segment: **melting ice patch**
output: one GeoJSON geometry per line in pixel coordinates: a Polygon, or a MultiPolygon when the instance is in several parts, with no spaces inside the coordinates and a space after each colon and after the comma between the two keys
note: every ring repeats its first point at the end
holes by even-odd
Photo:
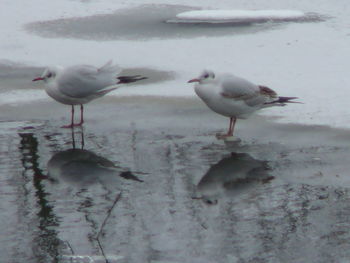
{"type": "Polygon", "coordinates": [[[307,14],[301,11],[295,10],[194,10],[180,13],[176,15],[176,18],[181,21],[171,21],[174,22],[197,22],[216,23],[239,22],[255,22],[278,21],[290,21],[299,20],[307,18],[307,14]]]}
{"type": "Polygon", "coordinates": [[[13,90],[6,92],[0,93],[1,94],[0,99],[0,105],[7,105],[5,104],[14,105],[19,105],[23,103],[29,103],[38,100],[43,100],[48,98],[46,93],[42,90],[39,90],[29,89],[27,90],[13,90]]]}

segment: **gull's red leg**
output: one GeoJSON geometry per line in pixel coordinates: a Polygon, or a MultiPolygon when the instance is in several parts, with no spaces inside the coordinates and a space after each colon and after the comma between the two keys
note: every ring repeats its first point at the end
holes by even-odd
{"type": "Polygon", "coordinates": [[[74,105],[71,105],[71,124],[69,125],[65,125],[60,128],[73,128],[74,126],[74,105]]]}
{"type": "Polygon", "coordinates": [[[227,136],[233,136],[234,128],[236,122],[236,118],[235,117],[231,117],[230,120],[229,130],[228,131],[227,136]]]}
{"type": "Polygon", "coordinates": [[[224,139],[228,137],[232,137],[233,136],[234,128],[236,121],[236,117],[230,117],[229,129],[228,130],[227,134],[217,134],[217,138],[220,139],[224,139]]]}

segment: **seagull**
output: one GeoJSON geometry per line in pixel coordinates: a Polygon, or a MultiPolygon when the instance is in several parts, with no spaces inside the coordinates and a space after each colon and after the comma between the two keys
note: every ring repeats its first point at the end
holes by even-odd
{"type": "Polygon", "coordinates": [[[189,80],[188,83],[196,83],[194,88],[196,93],[210,109],[217,113],[230,118],[229,128],[227,134],[221,134],[216,136],[220,139],[222,139],[233,136],[234,127],[237,119],[245,119],[254,112],[260,109],[275,106],[284,106],[288,103],[297,103],[299,102],[290,101],[298,98],[296,97],[279,97],[275,91],[265,86],[256,85],[242,78],[229,74],[224,74],[220,76],[215,76],[214,72],[210,70],[204,70],[199,77],[189,80]]]}
{"type": "Polygon", "coordinates": [[[45,89],[48,95],[55,100],[63,104],[71,105],[71,124],[62,126],[62,128],[72,128],[75,126],[81,126],[84,122],[83,113],[84,109],[83,105],[112,91],[118,88],[116,85],[138,81],[146,78],[139,75],[133,76],[121,76],[117,77],[117,75],[121,70],[118,65],[113,65],[111,60],[99,68],[89,65],[77,65],[64,68],[57,66],[46,68],[40,77],[35,78],[31,81],[43,81],[45,85],[45,89]],[[74,105],[80,105],[80,123],[74,123],[74,105]],[[116,79],[120,80],[117,83],[116,79]]]}

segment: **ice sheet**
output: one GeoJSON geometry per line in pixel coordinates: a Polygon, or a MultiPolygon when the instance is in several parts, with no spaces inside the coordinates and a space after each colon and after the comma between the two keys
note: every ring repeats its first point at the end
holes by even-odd
{"type": "Polygon", "coordinates": [[[124,67],[145,67],[175,72],[176,79],[161,83],[128,89],[119,89],[110,96],[129,95],[187,96],[195,96],[192,86],[185,82],[196,76],[205,68],[211,69],[217,72],[229,72],[248,79],[258,84],[269,86],[283,96],[297,96],[305,104],[264,110],[261,114],[287,122],[330,125],[350,128],[350,115],[348,99],[350,95],[350,82],[348,70],[350,66],[349,52],[350,40],[348,29],[350,7],[345,0],[334,1],[328,0],[293,1],[289,0],[272,0],[257,2],[238,0],[234,2],[228,0],[220,1],[206,0],[192,4],[197,8],[211,9],[278,10],[301,10],[306,13],[316,12],[333,18],[320,23],[286,23],[271,30],[261,31],[250,34],[231,34],[214,37],[210,35],[200,37],[172,39],[154,39],[138,41],[118,40],[105,41],[98,39],[89,39],[49,38],[41,37],[24,30],[24,26],[30,22],[51,20],[85,16],[109,14],[121,9],[135,7],[144,4],[189,4],[183,0],[134,0],[122,3],[110,0],[102,1],[78,1],[64,0],[57,2],[50,2],[42,0],[36,0],[26,3],[15,1],[3,1],[5,8],[1,8],[0,25],[3,37],[0,46],[0,58],[30,66],[62,65],[87,64],[101,65],[110,59],[124,67]]]}
{"type": "Polygon", "coordinates": [[[297,19],[305,16],[305,12],[294,10],[194,10],[196,11],[191,11],[180,13],[176,17],[180,19],[190,20],[211,21],[226,21],[249,20],[253,21],[258,20],[270,20],[293,19],[297,19]]]}

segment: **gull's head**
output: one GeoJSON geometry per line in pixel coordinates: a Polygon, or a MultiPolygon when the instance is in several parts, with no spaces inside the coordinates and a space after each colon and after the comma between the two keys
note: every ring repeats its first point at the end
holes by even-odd
{"type": "Polygon", "coordinates": [[[212,82],[215,78],[215,75],[213,71],[209,70],[204,70],[198,78],[195,78],[188,81],[188,83],[190,83],[197,82],[201,84],[208,83],[212,82]]]}
{"type": "Polygon", "coordinates": [[[45,69],[41,76],[33,79],[32,81],[37,81],[41,80],[47,82],[54,80],[59,72],[60,72],[61,68],[59,67],[49,67],[45,69]]]}

